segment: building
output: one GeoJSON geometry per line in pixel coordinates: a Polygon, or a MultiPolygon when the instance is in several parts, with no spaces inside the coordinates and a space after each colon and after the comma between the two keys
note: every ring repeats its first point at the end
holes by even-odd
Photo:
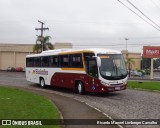
{"type": "MultiPolygon", "coordinates": [[[[5,70],[9,67],[12,67],[17,68],[15,67],[20,67],[24,68],[26,63],[25,57],[29,54],[33,54],[33,48],[34,44],[0,44],[0,70],[5,70]]],[[[123,50],[122,53],[125,59],[128,58],[133,58],[134,62],[131,66],[131,69],[135,70],[137,69],[141,69],[141,53],[132,53],[125,50],[123,50]]],[[[56,49],[65,48],[72,48],[72,43],[57,42],[54,44],[54,48],[56,49]]]]}
{"type": "Polygon", "coordinates": [[[72,43],[67,43],[59,42],[55,42],[54,47],[54,49],[69,48],[72,48],[72,43]]]}
{"type": "MultiPolygon", "coordinates": [[[[127,61],[127,58],[132,58],[133,62],[131,65],[131,70],[140,70],[141,68],[141,60],[142,58],[141,53],[129,52],[126,50],[122,50],[122,53],[126,61],[127,61]]],[[[127,67],[128,69],[128,65],[126,65],[127,67]]]]}
{"type": "MultiPolygon", "coordinates": [[[[9,67],[15,67],[13,68],[20,67],[24,68],[26,64],[26,59],[25,61],[26,55],[31,54],[33,54],[33,48],[34,44],[0,44],[0,70],[5,70],[9,67]]],[[[55,43],[54,47],[55,49],[62,48],[72,48],[72,44],[70,43],[57,43],[59,42],[55,43]]]]}
{"type": "Polygon", "coordinates": [[[32,53],[33,51],[33,44],[0,44],[0,70],[6,70],[8,66],[9,67],[25,67],[25,56],[32,53]]]}

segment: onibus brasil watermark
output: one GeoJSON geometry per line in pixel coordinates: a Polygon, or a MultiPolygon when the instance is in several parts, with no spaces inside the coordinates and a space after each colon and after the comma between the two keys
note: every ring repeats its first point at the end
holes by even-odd
{"type": "Polygon", "coordinates": [[[18,126],[27,125],[27,126],[34,125],[39,125],[37,126],[44,125],[160,125],[160,119],[113,119],[115,120],[107,119],[0,119],[0,125],[20,125],[18,126]]]}
{"type": "Polygon", "coordinates": [[[2,124],[0,125],[17,125],[21,126],[24,125],[22,126],[27,125],[42,125],[42,121],[38,120],[2,120],[2,124]]]}
{"type": "Polygon", "coordinates": [[[154,120],[150,119],[118,119],[114,120],[97,120],[97,124],[100,125],[160,125],[160,120],[158,119],[152,119],[154,120]]]}

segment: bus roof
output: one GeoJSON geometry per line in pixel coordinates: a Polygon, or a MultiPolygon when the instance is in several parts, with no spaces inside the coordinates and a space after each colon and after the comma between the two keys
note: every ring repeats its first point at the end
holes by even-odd
{"type": "Polygon", "coordinates": [[[29,57],[33,57],[40,56],[55,55],[65,54],[70,53],[85,52],[91,52],[97,54],[95,55],[100,54],[121,54],[121,52],[117,50],[109,49],[99,48],[95,48],[81,49],[72,49],[66,48],[64,49],[59,49],[51,50],[43,51],[42,53],[38,54],[31,54],[26,56],[29,57]]]}

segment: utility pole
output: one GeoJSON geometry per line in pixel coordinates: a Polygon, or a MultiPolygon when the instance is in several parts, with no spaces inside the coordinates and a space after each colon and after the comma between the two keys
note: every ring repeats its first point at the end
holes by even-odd
{"type": "Polygon", "coordinates": [[[127,50],[127,41],[130,39],[126,38],[125,37],[126,43],[126,52],[127,50]]]}
{"type": "MultiPolygon", "coordinates": [[[[41,39],[43,38],[43,31],[48,30],[49,30],[49,28],[45,28],[44,25],[45,23],[41,21],[38,20],[38,21],[41,25],[41,28],[36,28],[34,29],[38,31],[39,29],[41,32],[41,39]]],[[[44,42],[45,41],[41,40],[42,49],[43,52],[44,49],[44,42]]]]}
{"type": "MultiPolygon", "coordinates": [[[[127,41],[130,39],[126,38],[125,37],[126,43],[126,61],[128,61],[128,54],[127,45],[127,41]]],[[[129,72],[128,73],[130,78],[130,63],[128,63],[128,68],[129,72]]]]}

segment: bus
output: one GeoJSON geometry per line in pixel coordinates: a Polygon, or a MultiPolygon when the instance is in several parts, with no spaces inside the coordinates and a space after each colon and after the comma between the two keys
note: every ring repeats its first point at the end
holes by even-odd
{"type": "Polygon", "coordinates": [[[26,79],[31,82],[35,83],[40,84],[41,87],[45,87],[47,85],[58,87],[62,87],[75,90],[80,94],[84,94],[85,92],[102,93],[117,91],[124,90],[127,88],[127,84],[128,74],[125,63],[124,58],[121,52],[116,50],[109,49],[95,48],[91,48],[89,49],[61,49],[44,51],[39,54],[31,54],[26,56],[26,79]]]}

